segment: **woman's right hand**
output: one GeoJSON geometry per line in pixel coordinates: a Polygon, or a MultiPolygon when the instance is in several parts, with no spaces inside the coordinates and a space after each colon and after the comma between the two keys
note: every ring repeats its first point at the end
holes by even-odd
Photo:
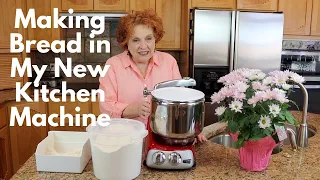
{"type": "Polygon", "coordinates": [[[151,105],[148,101],[144,101],[140,103],[139,106],[139,116],[142,118],[146,119],[150,116],[151,110],[151,105]]]}
{"type": "Polygon", "coordinates": [[[149,101],[141,101],[143,102],[130,104],[127,107],[123,112],[122,117],[127,118],[131,118],[140,117],[144,119],[147,119],[149,116],[151,112],[151,105],[149,101]]]}

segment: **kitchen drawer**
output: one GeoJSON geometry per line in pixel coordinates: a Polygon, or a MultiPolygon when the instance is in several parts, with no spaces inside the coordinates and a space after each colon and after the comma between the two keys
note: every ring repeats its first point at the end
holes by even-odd
{"type": "Polygon", "coordinates": [[[65,106],[65,114],[70,114],[74,116],[76,115],[74,114],[86,114],[90,113],[90,110],[91,102],[81,102],[77,100],[75,102],[71,102],[70,99],[69,95],[67,98],[67,102],[49,102],[48,109],[48,111],[49,115],[54,113],[59,114],[60,114],[60,106],[65,106]],[[78,113],[75,109],[76,107],[80,107],[80,111],[78,113]]]}

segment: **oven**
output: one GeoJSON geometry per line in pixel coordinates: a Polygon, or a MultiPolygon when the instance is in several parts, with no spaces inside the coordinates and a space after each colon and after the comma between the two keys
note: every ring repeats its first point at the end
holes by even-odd
{"type": "MultiPolygon", "coordinates": [[[[308,92],[308,112],[320,114],[320,52],[314,51],[313,52],[309,51],[291,51],[287,50],[282,52],[281,65],[281,70],[289,70],[297,73],[305,78],[306,82],[303,83],[308,92]]],[[[302,110],[303,106],[303,92],[295,85],[294,92],[289,95],[289,99],[295,101],[298,106],[299,110],[302,110]]],[[[297,108],[293,103],[290,109],[293,110],[297,110],[297,108]]]]}

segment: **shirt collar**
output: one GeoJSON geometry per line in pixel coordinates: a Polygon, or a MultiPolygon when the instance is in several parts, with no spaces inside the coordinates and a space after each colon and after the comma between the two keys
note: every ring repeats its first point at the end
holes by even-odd
{"type": "Polygon", "coordinates": [[[155,51],[153,56],[152,59],[152,60],[155,65],[159,65],[160,64],[157,51],[155,51]]]}
{"type": "MultiPolygon", "coordinates": [[[[121,59],[122,61],[123,67],[126,68],[132,65],[133,62],[132,61],[128,51],[126,50],[125,50],[122,55],[125,57],[121,59]]],[[[159,65],[159,63],[158,54],[156,50],[151,60],[151,64],[152,63],[155,65],[159,65]]]]}
{"type": "Polygon", "coordinates": [[[123,52],[122,55],[123,56],[125,57],[121,58],[122,63],[124,68],[126,68],[130,66],[131,64],[131,59],[129,55],[129,53],[127,50],[123,52]]]}

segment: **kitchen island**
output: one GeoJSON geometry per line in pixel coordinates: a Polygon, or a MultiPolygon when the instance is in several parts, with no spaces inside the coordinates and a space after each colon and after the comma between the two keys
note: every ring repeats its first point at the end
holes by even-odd
{"type": "MultiPolygon", "coordinates": [[[[197,156],[196,158],[197,166],[189,170],[176,171],[168,170],[154,170],[143,166],[140,175],[135,179],[149,179],[147,180],[156,179],[225,179],[293,179],[320,179],[320,136],[318,133],[309,139],[309,147],[302,150],[293,151],[290,146],[282,146],[283,150],[281,152],[272,155],[267,169],[261,172],[249,172],[241,169],[238,156],[238,150],[213,143],[209,141],[196,145],[196,150],[197,156]]],[[[33,155],[19,170],[12,178],[13,180],[18,179],[96,179],[93,173],[93,168],[91,160],[89,162],[84,170],[82,174],[60,173],[37,172],[36,167],[35,156],[33,155]]],[[[220,133],[225,125],[221,123],[216,123],[209,126],[205,127],[202,133],[208,138],[220,133]]],[[[320,130],[320,114],[316,114],[308,113],[308,119],[309,127],[320,130]]],[[[293,114],[297,119],[301,120],[302,114],[301,112],[293,112],[293,114]]],[[[122,173],[120,169],[118,173],[122,173]]]]}

